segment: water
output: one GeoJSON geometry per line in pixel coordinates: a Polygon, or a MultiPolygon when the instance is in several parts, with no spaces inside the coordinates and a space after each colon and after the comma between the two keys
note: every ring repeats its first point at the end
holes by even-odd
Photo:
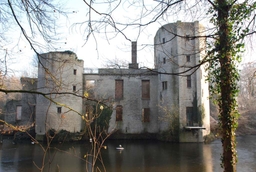
{"type": "MultiPolygon", "coordinates": [[[[158,141],[140,140],[133,141],[123,140],[110,141],[106,142],[107,149],[102,149],[102,156],[107,172],[171,172],[218,172],[223,171],[220,166],[220,157],[222,152],[221,141],[217,140],[210,144],[186,143],[177,144],[175,143],[167,143],[158,141]],[[121,151],[116,150],[119,144],[122,144],[125,150],[121,151]]],[[[0,172],[37,172],[42,165],[43,159],[45,160],[45,171],[56,172],[56,171],[65,172],[75,172],[86,171],[86,168],[84,155],[90,151],[90,143],[77,143],[55,144],[51,146],[55,147],[43,158],[44,152],[42,148],[38,145],[32,145],[28,143],[23,143],[15,145],[12,144],[11,140],[4,140],[3,144],[0,147],[0,162],[1,160],[0,172]]],[[[238,155],[239,159],[237,167],[237,172],[256,172],[256,136],[244,136],[237,138],[238,145],[237,146],[238,155]]],[[[101,164],[97,165],[101,168],[101,164]]]]}

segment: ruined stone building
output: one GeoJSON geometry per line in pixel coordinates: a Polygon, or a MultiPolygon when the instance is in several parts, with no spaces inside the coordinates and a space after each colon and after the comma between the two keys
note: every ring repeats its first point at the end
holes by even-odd
{"type": "Polygon", "coordinates": [[[101,100],[108,100],[113,110],[109,124],[109,132],[116,130],[123,134],[158,134],[163,132],[172,133],[176,127],[178,134],[178,140],[181,142],[202,142],[205,135],[209,134],[210,130],[209,101],[208,99],[209,95],[208,84],[205,80],[206,73],[203,65],[194,68],[204,56],[204,52],[205,40],[198,37],[203,35],[204,28],[197,22],[185,23],[179,21],[162,26],[157,32],[154,39],[154,56],[155,68],[151,70],[147,69],[140,69],[137,59],[136,42],[132,42],[132,59],[128,69],[103,68],[99,69],[96,73],[84,72],[84,61],[78,59],[75,53],[67,51],[65,52],[50,52],[39,56],[39,65],[38,74],[37,91],[44,93],[44,95],[37,95],[36,102],[36,123],[35,127],[37,138],[44,135],[49,129],[64,130],[71,132],[80,132],[83,128],[83,122],[81,117],[86,111],[84,104],[85,99],[81,98],[86,94],[93,94],[93,98],[101,100]]]}
{"type": "MultiPolygon", "coordinates": [[[[13,98],[6,103],[4,110],[5,110],[5,114],[4,119],[6,122],[20,126],[25,125],[31,125],[34,123],[35,119],[36,96],[35,94],[25,93],[16,93],[16,98],[13,98]]],[[[37,79],[35,78],[22,77],[20,80],[21,88],[23,90],[29,90],[32,92],[37,90],[37,79]]]]}

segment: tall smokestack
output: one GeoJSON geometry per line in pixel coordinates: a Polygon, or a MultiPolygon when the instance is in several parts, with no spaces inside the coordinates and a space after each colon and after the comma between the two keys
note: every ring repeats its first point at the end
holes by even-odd
{"type": "Polygon", "coordinates": [[[137,42],[132,42],[131,52],[132,56],[132,63],[129,64],[129,68],[132,69],[138,69],[137,56],[137,42]]]}

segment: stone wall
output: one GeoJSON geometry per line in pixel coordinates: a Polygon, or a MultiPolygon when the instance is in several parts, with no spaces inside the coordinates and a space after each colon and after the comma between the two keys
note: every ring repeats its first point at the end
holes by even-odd
{"type": "Polygon", "coordinates": [[[46,97],[39,95],[37,96],[36,117],[36,133],[39,135],[44,135],[48,130],[53,129],[57,131],[64,130],[71,132],[80,132],[82,129],[82,120],[81,116],[83,111],[81,94],[83,94],[83,61],[77,59],[76,54],[69,51],[64,52],[52,52],[39,55],[40,62],[38,72],[38,81],[37,90],[46,94],[46,97]]]}

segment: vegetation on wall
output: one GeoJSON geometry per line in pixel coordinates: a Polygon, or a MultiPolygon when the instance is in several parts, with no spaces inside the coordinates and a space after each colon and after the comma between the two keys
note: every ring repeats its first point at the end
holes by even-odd
{"type": "MultiPolygon", "coordinates": [[[[94,120],[91,124],[92,127],[96,125],[94,124],[97,124],[98,130],[98,132],[102,132],[103,130],[107,131],[109,126],[109,122],[113,111],[111,108],[112,107],[105,106],[104,105],[100,115],[94,120]]],[[[100,112],[100,109],[102,105],[95,105],[97,106],[93,106],[98,109],[94,112],[100,112]]]]}
{"type": "Polygon", "coordinates": [[[179,140],[180,125],[179,120],[179,111],[177,107],[173,106],[172,107],[172,108],[165,107],[161,107],[162,110],[164,114],[164,116],[161,120],[167,121],[169,124],[168,129],[166,131],[162,131],[159,135],[159,139],[161,140],[174,142],[178,142],[179,140]]]}

